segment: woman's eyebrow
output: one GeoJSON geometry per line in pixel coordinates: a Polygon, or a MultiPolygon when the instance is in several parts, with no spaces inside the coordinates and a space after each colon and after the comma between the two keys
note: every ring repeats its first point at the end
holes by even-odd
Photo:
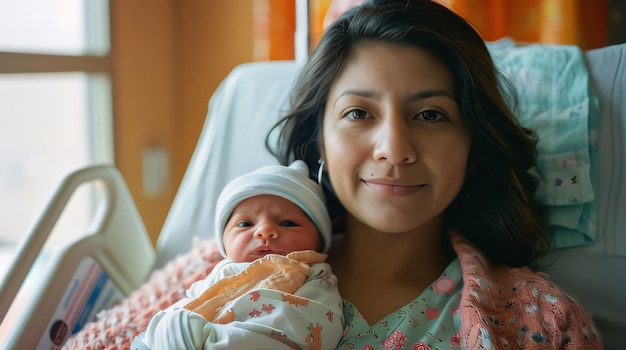
{"type": "MultiPolygon", "coordinates": [[[[422,91],[412,95],[407,99],[411,101],[424,99],[432,97],[444,96],[454,100],[455,99],[453,95],[444,90],[436,89],[431,90],[422,91]]],[[[367,98],[379,98],[382,94],[377,92],[364,90],[347,89],[340,94],[335,101],[335,105],[340,98],[347,95],[353,95],[362,97],[367,98]]]]}
{"type": "Polygon", "coordinates": [[[344,96],[349,95],[353,95],[362,97],[367,98],[378,98],[382,95],[380,93],[372,91],[359,90],[351,89],[345,89],[336,99],[334,105],[336,105],[339,99],[344,96]]]}
{"type": "Polygon", "coordinates": [[[441,90],[435,89],[433,90],[428,90],[417,93],[409,97],[409,100],[418,100],[433,97],[437,97],[442,96],[447,97],[454,100],[455,99],[453,95],[444,90],[441,90]]]}

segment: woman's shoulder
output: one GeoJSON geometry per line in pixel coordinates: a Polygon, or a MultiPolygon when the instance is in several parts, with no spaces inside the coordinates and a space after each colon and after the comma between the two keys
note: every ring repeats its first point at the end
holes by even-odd
{"type": "Polygon", "coordinates": [[[558,285],[552,282],[546,274],[532,271],[529,267],[520,267],[516,268],[490,263],[480,251],[462,236],[452,234],[451,241],[461,264],[464,286],[461,300],[462,320],[461,336],[476,345],[484,343],[486,339],[491,342],[496,341],[495,348],[506,344],[516,344],[530,347],[541,344],[560,347],[565,344],[579,345],[586,349],[602,348],[598,332],[590,315],[580,304],[558,285]]]}

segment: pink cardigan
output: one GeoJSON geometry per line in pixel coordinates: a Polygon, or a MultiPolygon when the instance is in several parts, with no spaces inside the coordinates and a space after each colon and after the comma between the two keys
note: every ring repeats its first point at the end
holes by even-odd
{"type": "Polygon", "coordinates": [[[451,233],[451,242],[461,263],[464,284],[460,306],[462,323],[459,333],[462,349],[562,349],[603,349],[599,334],[589,313],[577,302],[556,285],[550,282],[546,274],[533,272],[528,267],[514,268],[490,263],[478,249],[458,233],[451,233]]]}

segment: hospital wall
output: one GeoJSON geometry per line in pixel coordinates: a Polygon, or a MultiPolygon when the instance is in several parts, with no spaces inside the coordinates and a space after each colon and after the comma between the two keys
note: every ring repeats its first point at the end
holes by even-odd
{"type": "Polygon", "coordinates": [[[113,78],[115,164],[119,168],[127,183],[151,238],[155,242],[190,158],[203,125],[209,99],[221,80],[238,64],[252,61],[253,14],[250,0],[209,0],[187,1],[154,0],[146,1],[111,0],[111,30],[113,78]],[[157,147],[165,150],[169,156],[168,185],[159,193],[147,193],[143,187],[142,156],[147,147],[157,147]]]}

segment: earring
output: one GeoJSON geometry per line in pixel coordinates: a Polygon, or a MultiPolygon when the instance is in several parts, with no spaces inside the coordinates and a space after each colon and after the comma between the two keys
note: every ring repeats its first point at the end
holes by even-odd
{"type": "Polygon", "coordinates": [[[318,184],[321,186],[322,186],[323,169],[325,162],[323,159],[319,159],[318,161],[319,167],[317,179],[318,184]]]}

